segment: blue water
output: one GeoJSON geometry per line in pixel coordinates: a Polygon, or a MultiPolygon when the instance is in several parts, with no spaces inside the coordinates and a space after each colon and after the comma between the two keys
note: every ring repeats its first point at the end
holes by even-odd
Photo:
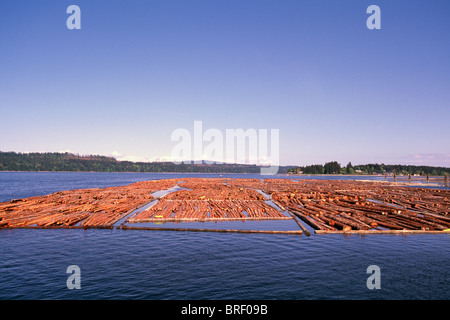
{"type": "MultiPolygon", "coordinates": [[[[324,235],[298,236],[288,235],[190,232],[132,230],[69,229],[0,229],[0,299],[209,299],[270,299],[281,300],[304,299],[450,299],[450,235],[368,235],[364,236],[324,235]],[[69,265],[78,265],[81,271],[81,290],[69,290],[65,284],[69,275],[65,272],[69,265]],[[381,271],[381,289],[369,290],[365,284],[369,275],[366,271],[369,265],[378,265],[381,271]]],[[[1,172],[0,177],[0,201],[45,194],[62,190],[95,187],[119,186],[142,180],[195,176],[221,177],[213,174],[87,173],[13,173],[1,172]]],[[[262,178],[258,175],[222,175],[228,177],[262,178]]]]}

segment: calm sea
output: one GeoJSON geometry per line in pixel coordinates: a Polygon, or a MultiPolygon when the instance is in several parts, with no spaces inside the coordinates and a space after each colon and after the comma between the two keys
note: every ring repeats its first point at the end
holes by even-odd
{"type": "MultiPolygon", "coordinates": [[[[200,300],[235,299],[242,300],[266,299],[270,300],[337,299],[434,299],[448,300],[450,296],[450,235],[362,235],[322,235],[301,236],[287,235],[129,230],[28,229],[0,229],[0,299],[149,299],[154,300],[179,299],[200,300]],[[69,276],[66,271],[71,264],[80,267],[81,289],[68,290],[66,282],[69,276]],[[367,289],[367,268],[372,265],[380,267],[380,289],[367,289]]],[[[126,185],[138,181],[183,177],[229,177],[262,178],[258,175],[111,173],[19,173],[0,172],[0,201],[46,194],[62,190],[126,185]]],[[[279,225],[279,228],[296,229],[295,225],[279,225]]],[[[278,176],[284,178],[300,179],[292,176],[278,176]]]]}

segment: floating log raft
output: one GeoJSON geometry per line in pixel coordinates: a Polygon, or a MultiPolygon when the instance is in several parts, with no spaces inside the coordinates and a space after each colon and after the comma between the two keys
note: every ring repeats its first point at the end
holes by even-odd
{"type": "Polygon", "coordinates": [[[276,203],[293,213],[320,233],[357,231],[361,233],[365,232],[393,230],[426,231],[447,231],[450,227],[450,191],[442,189],[409,188],[389,183],[381,183],[365,181],[313,180],[306,180],[295,183],[281,182],[277,184],[272,182],[264,191],[270,194],[276,203]]]}
{"type": "Polygon", "coordinates": [[[171,200],[161,199],[158,203],[140,213],[127,221],[131,223],[148,222],[172,222],[205,221],[217,221],[256,220],[275,220],[292,219],[291,217],[283,215],[280,211],[262,201],[248,200],[171,200]]]}
{"type": "Polygon", "coordinates": [[[389,182],[325,180],[196,178],[157,180],[139,182],[126,186],[101,189],[97,188],[57,192],[50,195],[11,200],[0,204],[0,228],[38,227],[47,228],[70,228],[74,227],[87,228],[112,227],[118,220],[127,218],[134,210],[154,201],[151,207],[134,214],[125,221],[136,223],[142,222],[259,220],[298,219],[307,224],[319,233],[334,232],[380,233],[389,231],[428,232],[447,232],[450,228],[450,190],[446,189],[409,187],[389,182]],[[158,191],[170,189],[176,186],[184,188],[156,199],[152,194],[158,191]],[[269,204],[266,197],[283,210],[278,210],[269,204]],[[287,210],[289,215],[282,214],[287,210]]]}
{"type": "Polygon", "coordinates": [[[78,226],[86,228],[95,227],[111,227],[118,219],[131,210],[144,205],[154,199],[152,193],[159,190],[170,188],[176,185],[177,180],[159,180],[141,182],[122,187],[115,187],[100,189],[85,189],[57,192],[49,195],[24,199],[15,199],[8,202],[0,203],[0,227],[7,228],[30,227],[61,227],[78,226]]]}
{"type": "Polygon", "coordinates": [[[188,179],[178,185],[181,187],[185,187],[186,189],[167,194],[163,197],[154,205],[128,220],[129,223],[150,222],[174,222],[207,221],[258,220],[269,220],[292,219],[292,217],[284,215],[279,211],[265,202],[266,198],[258,191],[247,187],[228,184],[231,179],[188,179]]]}

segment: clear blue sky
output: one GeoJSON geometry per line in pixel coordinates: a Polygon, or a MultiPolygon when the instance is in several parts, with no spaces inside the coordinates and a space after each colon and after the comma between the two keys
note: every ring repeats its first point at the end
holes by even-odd
{"type": "Polygon", "coordinates": [[[44,1],[5,0],[0,2],[0,110],[1,114],[0,151],[33,152],[71,151],[75,153],[113,155],[120,159],[143,160],[166,159],[174,145],[170,140],[171,133],[178,128],[193,130],[194,120],[202,120],[204,129],[280,129],[280,165],[306,165],[336,160],[345,166],[350,160],[353,164],[372,163],[450,166],[450,1],[350,0],[342,1],[232,0],[102,1],[98,0],[44,1]],[[376,3],[381,9],[381,30],[370,30],[366,27],[367,7],[376,3]],[[76,3],[81,9],[81,30],[68,30],[66,7],[76,3]]]}

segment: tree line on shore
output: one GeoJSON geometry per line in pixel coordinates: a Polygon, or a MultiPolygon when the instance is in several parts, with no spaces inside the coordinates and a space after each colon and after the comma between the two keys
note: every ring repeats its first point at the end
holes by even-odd
{"type": "MultiPolygon", "coordinates": [[[[80,155],[69,153],[28,153],[0,152],[0,171],[67,171],[90,172],[168,172],[201,173],[260,173],[261,166],[246,164],[177,164],[170,162],[142,162],[120,161],[112,157],[93,155],[80,155]]],[[[278,173],[282,174],[289,173],[318,174],[394,174],[429,175],[436,176],[450,174],[450,168],[442,167],[403,165],[368,164],[353,166],[350,161],[346,166],[341,166],[336,160],[323,164],[319,164],[304,166],[280,166],[278,173]]]]}
{"type": "Polygon", "coordinates": [[[437,176],[450,175],[450,168],[442,167],[427,166],[405,165],[366,164],[353,166],[350,161],[346,166],[342,166],[336,161],[331,162],[328,162],[323,165],[319,164],[305,166],[301,166],[288,170],[288,173],[319,174],[347,174],[351,175],[356,174],[365,174],[372,175],[377,174],[420,175],[424,176],[426,175],[437,176]]]}
{"type": "MultiPolygon", "coordinates": [[[[186,163],[177,164],[170,162],[141,162],[119,161],[113,157],[94,155],[79,155],[68,153],[27,153],[5,152],[0,152],[0,171],[64,171],[87,172],[167,172],[200,173],[260,173],[260,166],[248,164],[207,164],[204,162],[200,164],[184,164],[186,163]]],[[[295,166],[281,166],[278,173],[286,173],[295,166]]]]}

